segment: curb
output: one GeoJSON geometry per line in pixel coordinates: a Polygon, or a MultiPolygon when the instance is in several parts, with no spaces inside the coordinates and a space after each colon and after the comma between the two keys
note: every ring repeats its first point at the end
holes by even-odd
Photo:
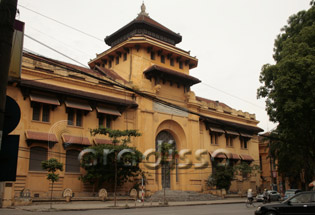
{"type": "MultiPolygon", "coordinates": [[[[107,210],[109,209],[120,210],[146,208],[168,207],[188,206],[192,206],[209,205],[231,204],[235,204],[244,203],[244,201],[235,201],[231,202],[202,202],[198,203],[182,204],[161,205],[153,205],[125,206],[115,206],[117,207],[111,206],[107,206],[100,208],[64,208],[56,209],[58,208],[46,209],[25,209],[21,208],[21,210],[32,212],[48,212],[67,211],[80,211],[99,210],[107,210]]],[[[14,208],[17,209],[19,208],[14,208]]]]}

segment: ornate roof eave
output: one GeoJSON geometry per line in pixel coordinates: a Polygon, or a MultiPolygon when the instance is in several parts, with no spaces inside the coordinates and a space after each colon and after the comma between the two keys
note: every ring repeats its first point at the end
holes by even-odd
{"type": "Polygon", "coordinates": [[[145,75],[147,79],[151,79],[152,77],[157,78],[157,77],[163,79],[170,80],[176,82],[178,82],[185,85],[188,85],[189,87],[193,85],[201,82],[200,80],[192,76],[190,76],[180,72],[166,68],[155,65],[153,65],[143,72],[145,75]]]}
{"type": "Polygon", "coordinates": [[[190,69],[197,67],[198,62],[198,58],[189,55],[189,52],[183,50],[177,47],[170,44],[165,43],[161,43],[161,42],[156,40],[156,39],[146,35],[137,36],[139,35],[137,35],[132,37],[118,45],[107,50],[100,54],[98,54],[96,58],[88,62],[88,65],[92,68],[95,66],[96,62],[101,61],[103,58],[108,57],[114,53],[115,56],[117,52],[125,52],[129,50],[128,48],[133,47],[137,44],[144,44],[147,46],[151,46],[155,47],[159,49],[166,50],[175,54],[182,57],[182,59],[190,61],[190,69]]]}

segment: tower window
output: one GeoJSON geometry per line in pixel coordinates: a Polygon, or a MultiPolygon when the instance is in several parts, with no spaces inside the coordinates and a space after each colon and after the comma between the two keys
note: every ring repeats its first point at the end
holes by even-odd
{"type": "Polygon", "coordinates": [[[165,56],[163,55],[161,55],[161,63],[165,63],[165,56]]]}
{"type": "Polygon", "coordinates": [[[155,52],[151,52],[151,60],[155,60],[155,52]]]}
{"type": "Polygon", "coordinates": [[[119,56],[117,56],[116,59],[116,65],[119,64],[119,56]]]}
{"type": "Polygon", "coordinates": [[[183,62],[181,61],[179,61],[179,68],[182,69],[183,69],[183,62]]]}
{"type": "Polygon", "coordinates": [[[172,57],[170,60],[170,65],[173,66],[174,66],[174,59],[172,57]]]}
{"type": "Polygon", "coordinates": [[[123,56],[123,60],[126,61],[127,59],[127,53],[124,53],[123,56]]]}

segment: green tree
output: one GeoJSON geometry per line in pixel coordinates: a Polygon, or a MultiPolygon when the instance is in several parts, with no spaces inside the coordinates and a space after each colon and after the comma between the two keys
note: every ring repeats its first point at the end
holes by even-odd
{"type": "Polygon", "coordinates": [[[63,171],[63,164],[58,161],[57,159],[53,158],[50,159],[46,161],[42,161],[41,165],[43,169],[49,172],[47,175],[47,180],[51,181],[52,185],[51,192],[51,201],[50,208],[52,208],[52,201],[53,187],[54,183],[58,181],[59,179],[59,174],[56,174],[56,173],[58,170],[63,171]]]}
{"type": "Polygon", "coordinates": [[[288,177],[292,180],[298,180],[306,185],[306,184],[312,180],[315,173],[315,89],[315,2],[311,1],[309,10],[300,12],[288,18],[288,24],[281,29],[282,31],[275,41],[274,53],[273,57],[276,63],[273,65],[267,64],[263,66],[260,76],[260,81],[263,85],[258,89],[257,94],[258,98],[266,98],[266,109],[271,121],[278,123],[277,128],[270,137],[270,154],[278,160],[278,170],[283,176],[288,177]]]}
{"type": "Polygon", "coordinates": [[[207,185],[210,187],[215,185],[217,189],[225,189],[227,192],[230,188],[230,187],[235,175],[240,175],[244,178],[242,179],[247,179],[250,175],[255,173],[258,171],[259,167],[258,165],[254,165],[246,162],[242,162],[238,164],[234,164],[229,162],[225,164],[218,163],[217,161],[213,161],[212,163],[213,167],[213,172],[209,177],[207,181],[207,185]]]}
{"type": "Polygon", "coordinates": [[[109,128],[102,127],[97,129],[93,129],[90,131],[93,136],[99,134],[107,136],[111,138],[113,145],[109,144],[90,147],[90,149],[94,151],[94,153],[90,153],[83,157],[82,166],[86,171],[86,174],[80,178],[85,182],[95,183],[98,187],[105,182],[109,183],[114,185],[114,206],[116,206],[116,194],[117,186],[121,185],[126,182],[129,178],[133,178],[138,176],[143,173],[139,166],[142,158],[142,153],[134,148],[126,145],[131,142],[131,137],[137,137],[141,135],[137,130],[113,130],[109,128]],[[93,162],[91,165],[91,160],[93,162]]]}
{"type": "Polygon", "coordinates": [[[224,166],[220,165],[217,166],[213,168],[215,168],[213,172],[209,177],[207,183],[208,186],[216,186],[217,189],[224,189],[227,191],[230,189],[231,183],[233,179],[234,175],[234,170],[232,166],[228,165],[224,166]]]}
{"type": "Polygon", "coordinates": [[[115,151],[118,155],[122,150],[130,149],[135,153],[124,153],[122,157],[117,161],[117,185],[121,186],[131,178],[139,176],[143,172],[139,166],[142,159],[142,153],[135,148],[124,145],[103,144],[89,147],[87,148],[94,150],[94,153],[88,153],[84,155],[81,161],[81,165],[87,172],[80,178],[83,182],[87,182],[95,185],[96,189],[100,188],[104,183],[108,183],[112,188],[115,182],[115,151]]]}

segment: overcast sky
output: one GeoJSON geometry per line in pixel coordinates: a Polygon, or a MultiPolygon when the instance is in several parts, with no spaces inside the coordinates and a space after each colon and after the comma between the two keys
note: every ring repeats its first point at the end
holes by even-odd
{"type": "MultiPolygon", "coordinates": [[[[217,100],[226,104],[235,109],[257,114],[256,119],[260,121],[258,125],[266,131],[273,129],[276,125],[269,121],[269,117],[266,113],[264,99],[256,100],[257,89],[260,85],[259,76],[262,66],[267,63],[274,63],[272,56],[275,38],[279,34],[282,27],[287,24],[288,17],[302,10],[310,9],[309,0],[178,0],[145,0],[146,10],[151,18],[177,33],[182,34],[182,42],[176,46],[187,51],[191,50],[191,55],[199,58],[198,67],[191,70],[189,74],[203,81],[192,88],[196,95],[213,100],[217,100]]],[[[104,38],[114,32],[134,19],[140,11],[142,0],[47,0],[18,0],[20,14],[16,18],[26,23],[24,33],[86,65],[89,60],[95,58],[95,53],[100,53],[109,48],[104,42],[104,38]],[[93,36],[93,37],[83,34],[55,22],[29,10],[32,10],[93,36]]],[[[76,63],[25,37],[24,45],[26,49],[45,56],[72,63],[76,63]]]]}

